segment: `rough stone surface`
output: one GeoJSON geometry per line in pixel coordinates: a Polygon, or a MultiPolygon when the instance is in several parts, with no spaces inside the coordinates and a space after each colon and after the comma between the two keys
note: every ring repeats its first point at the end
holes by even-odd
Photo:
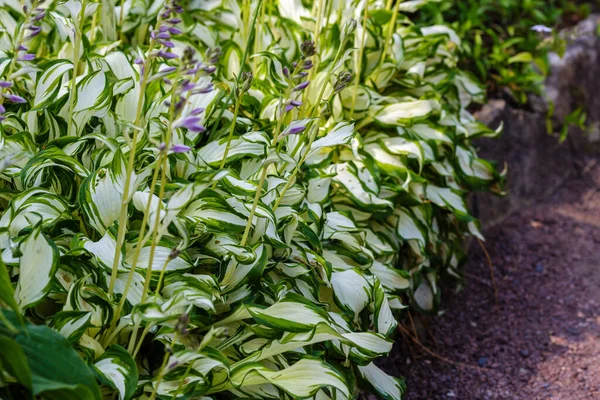
{"type": "Polygon", "coordinates": [[[530,110],[514,108],[503,100],[491,99],[475,116],[494,129],[503,122],[505,131],[500,139],[483,139],[477,143],[483,158],[497,161],[500,168],[506,163],[508,167],[507,185],[508,197],[500,198],[487,194],[475,194],[472,199],[473,211],[485,225],[492,225],[505,217],[517,208],[542,199],[564,182],[567,177],[580,174],[584,166],[582,154],[600,154],[600,37],[596,36],[597,27],[600,22],[600,15],[593,15],[574,27],[562,33],[569,43],[563,58],[551,54],[551,73],[545,84],[545,99],[532,98],[530,110]],[[565,142],[559,143],[557,132],[549,134],[547,128],[548,102],[554,103],[553,127],[558,131],[567,115],[581,107],[587,113],[586,132],[572,126],[565,142]]]}
{"type": "Polygon", "coordinates": [[[554,117],[556,121],[563,121],[566,116],[578,108],[582,108],[587,114],[586,133],[574,128],[570,134],[571,138],[578,150],[600,154],[600,78],[600,38],[597,34],[597,30],[600,23],[600,14],[595,14],[580,23],[573,28],[562,32],[568,42],[568,49],[562,58],[555,54],[550,54],[551,73],[546,82],[545,89],[547,100],[554,104],[554,117]]]}

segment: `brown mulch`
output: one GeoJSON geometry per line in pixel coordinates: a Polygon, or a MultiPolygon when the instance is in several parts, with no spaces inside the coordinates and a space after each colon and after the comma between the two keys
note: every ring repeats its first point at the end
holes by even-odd
{"type": "Polygon", "coordinates": [[[500,224],[486,231],[486,245],[493,262],[500,304],[496,307],[486,258],[475,242],[472,246],[470,260],[464,268],[466,287],[456,294],[451,287],[445,289],[442,304],[444,314],[421,323],[421,341],[429,349],[447,361],[435,357],[407,338],[400,337],[392,355],[381,363],[390,374],[405,377],[408,388],[407,400],[462,399],[549,399],[572,400],[600,399],[600,163],[592,162],[585,174],[568,180],[560,190],[540,203],[518,211],[500,224]]]}

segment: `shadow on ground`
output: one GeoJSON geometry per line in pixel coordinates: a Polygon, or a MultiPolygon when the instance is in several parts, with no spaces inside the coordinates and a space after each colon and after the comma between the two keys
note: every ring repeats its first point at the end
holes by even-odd
{"type": "Polygon", "coordinates": [[[431,350],[454,363],[442,361],[419,348],[416,344],[400,338],[391,356],[381,363],[390,374],[405,377],[409,389],[407,399],[554,399],[569,400],[600,399],[600,163],[593,159],[584,175],[568,180],[561,189],[541,203],[518,211],[499,225],[486,232],[487,248],[492,257],[499,295],[499,302],[496,308],[488,267],[480,249],[473,248],[470,262],[464,267],[466,286],[460,293],[452,293],[452,288],[446,288],[442,305],[445,311],[442,316],[421,322],[426,333],[422,341],[431,350]]]}

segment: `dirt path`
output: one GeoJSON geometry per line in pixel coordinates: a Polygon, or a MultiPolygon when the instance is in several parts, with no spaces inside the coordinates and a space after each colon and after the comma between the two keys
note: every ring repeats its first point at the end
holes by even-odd
{"type": "Polygon", "coordinates": [[[582,177],[573,178],[560,190],[543,203],[521,210],[496,227],[486,232],[487,248],[492,258],[499,292],[499,306],[496,310],[487,266],[481,251],[474,245],[470,262],[465,267],[466,288],[456,295],[447,288],[443,306],[447,313],[428,323],[431,337],[424,340],[425,344],[439,355],[454,361],[480,367],[476,369],[461,367],[441,361],[421,350],[414,343],[408,348],[405,341],[397,346],[392,357],[384,362],[388,372],[405,377],[409,390],[407,400],[436,399],[554,399],[569,400],[600,399],[600,160],[582,177]]]}

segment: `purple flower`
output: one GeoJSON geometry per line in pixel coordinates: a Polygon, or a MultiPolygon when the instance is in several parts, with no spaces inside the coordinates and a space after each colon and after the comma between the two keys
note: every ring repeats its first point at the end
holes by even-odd
{"type": "Polygon", "coordinates": [[[167,21],[168,22],[172,24],[176,24],[182,22],[182,20],[178,18],[173,18],[167,21]]]}
{"type": "Polygon", "coordinates": [[[303,126],[296,126],[298,127],[291,128],[286,134],[293,135],[297,134],[305,130],[305,127],[303,126]]]}
{"type": "Polygon", "coordinates": [[[211,74],[216,71],[216,67],[214,66],[206,66],[208,67],[204,67],[204,71],[208,74],[211,74]]]}
{"type": "Polygon", "coordinates": [[[185,71],[185,75],[190,75],[190,76],[194,75],[199,71],[199,67],[191,67],[185,71]]]}
{"type": "Polygon", "coordinates": [[[20,46],[19,44],[18,50],[21,51],[28,51],[28,48],[25,46],[21,44],[20,46]]]}
{"type": "Polygon", "coordinates": [[[170,39],[171,36],[170,33],[166,32],[161,32],[157,34],[156,37],[160,39],[170,39]]]}
{"type": "Polygon", "coordinates": [[[284,75],[284,76],[289,77],[290,75],[289,69],[288,68],[284,66],[282,70],[284,75]]]}
{"type": "Polygon", "coordinates": [[[28,29],[32,32],[28,35],[29,38],[37,36],[40,32],[41,32],[42,28],[38,26],[30,26],[26,29],[28,29]]]}
{"type": "Polygon", "coordinates": [[[180,29],[175,27],[171,27],[170,29],[169,27],[169,32],[174,35],[177,35],[182,33],[182,29],[181,31],[180,29]]]}
{"type": "Polygon", "coordinates": [[[166,40],[162,40],[159,42],[165,46],[165,47],[169,48],[173,48],[175,47],[173,42],[166,40]]]}
{"type": "Polygon", "coordinates": [[[177,70],[177,68],[175,67],[166,67],[159,72],[161,73],[168,74],[173,72],[177,70]]]}
{"type": "Polygon", "coordinates": [[[205,108],[200,107],[200,108],[193,109],[190,113],[192,115],[198,115],[205,111],[205,108]]]}
{"type": "Polygon", "coordinates": [[[46,12],[42,12],[38,14],[33,18],[33,21],[38,21],[44,18],[46,14],[44,13],[46,12]]]}
{"type": "Polygon", "coordinates": [[[10,101],[14,103],[26,103],[27,101],[23,98],[17,95],[9,94],[4,94],[3,96],[10,101]]]}
{"type": "Polygon", "coordinates": [[[542,25],[535,25],[530,28],[533,31],[540,33],[551,33],[553,32],[552,28],[542,25]]]}
{"type": "Polygon", "coordinates": [[[169,28],[166,26],[162,26],[159,28],[159,32],[166,32],[169,28]]]}
{"type": "MultiPolygon", "coordinates": [[[[182,110],[187,100],[184,96],[180,96],[180,97],[179,101],[175,104],[175,111],[178,112],[182,110]]],[[[204,129],[204,127],[201,128],[204,129]]]]}
{"type": "Polygon", "coordinates": [[[144,61],[140,58],[136,58],[134,62],[137,65],[141,65],[143,62],[144,61]]]}
{"type": "Polygon", "coordinates": [[[33,54],[24,54],[18,57],[19,62],[20,61],[31,61],[35,59],[35,55],[33,54]]]}
{"type": "Polygon", "coordinates": [[[159,150],[160,151],[164,151],[166,148],[166,144],[163,142],[161,143],[157,146],[158,151],[159,150]]]}
{"type": "Polygon", "coordinates": [[[301,46],[301,50],[303,54],[305,57],[309,57],[315,55],[316,53],[315,43],[313,41],[309,40],[305,40],[302,44],[301,46]]]}
{"type": "Polygon", "coordinates": [[[214,87],[212,83],[213,82],[209,82],[203,86],[200,87],[193,91],[193,93],[198,94],[203,94],[208,93],[212,91],[214,87]]]}
{"type": "Polygon", "coordinates": [[[190,151],[191,149],[191,147],[183,144],[175,144],[171,146],[171,151],[174,153],[185,153],[190,151]]]}
{"type": "Polygon", "coordinates": [[[179,57],[175,54],[170,52],[160,51],[157,54],[158,57],[161,57],[167,59],[174,59],[179,57]]]}
{"type": "Polygon", "coordinates": [[[300,91],[304,90],[309,84],[311,82],[307,80],[307,81],[301,83],[295,87],[294,86],[293,91],[300,91]]]}
{"type": "Polygon", "coordinates": [[[304,63],[303,67],[301,67],[305,70],[308,70],[312,68],[313,65],[311,60],[306,60],[304,63]]]}
{"type": "Polygon", "coordinates": [[[4,114],[6,111],[5,107],[4,106],[0,104],[0,114],[4,114]]]}
{"type": "Polygon", "coordinates": [[[181,86],[181,89],[183,92],[191,90],[195,88],[196,86],[196,85],[188,80],[185,80],[181,86]]]}
{"type": "Polygon", "coordinates": [[[302,102],[300,101],[293,100],[289,100],[285,108],[285,111],[288,112],[294,108],[296,107],[300,107],[302,104],[302,102]]]}
{"type": "Polygon", "coordinates": [[[0,87],[3,88],[8,88],[12,86],[12,82],[2,81],[0,81],[0,87]]]}
{"type": "Polygon", "coordinates": [[[203,132],[207,129],[201,125],[200,126],[201,118],[195,115],[194,115],[183,118],[175,126],[185,128],[193,132],[199,133],[203,132]]]}
{"type": "Polygon", "coordinates": [[[285,136],[290,135],[294,135],[298,134],[302,132],[306,129],[306,126],[304,125],[304,121],[294,121],[284,130],[285,131],[281,134],[285,136]]]}

